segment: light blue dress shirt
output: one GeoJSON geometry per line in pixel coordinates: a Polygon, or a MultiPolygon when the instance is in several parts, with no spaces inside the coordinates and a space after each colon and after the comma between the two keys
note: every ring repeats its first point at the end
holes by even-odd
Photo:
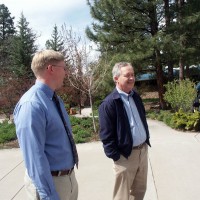
{"type": "MultiPolygon", "coordinates": [[[[16,106],[14,112],[14,120],[16,127],[16,131],[21,150],[22,150],[23,156],[29,177],[31,178],[41,198],[45,200],[60,200],[54,186],[53,179],[51,173],[51,171],[70,169],[74,166],[73,156],[71,146],[62,121],[58,112],[55,104],[52,100],[53,95],[54,91],[44,84],[36,80],[36,84],[29,89],[22,97],[16,106]]],[[[68,125],[70,131],[71,131],[71,127],[68,115],[64,107],[64,105],[61,99],[59,99],[64,116],[68,125]]]]}
{"type": "Polygon", "coordinates": [[[146,132],[144,126],[142,122],[138,111],[134,101],[131,95],[124,92],[117,87],[116,88],[119,93],[122,100],[124,104],[124,106],[126,110],[130,125],[133,141],[133,146],[137,146],[145,142],[146,140],[146,132]]]}

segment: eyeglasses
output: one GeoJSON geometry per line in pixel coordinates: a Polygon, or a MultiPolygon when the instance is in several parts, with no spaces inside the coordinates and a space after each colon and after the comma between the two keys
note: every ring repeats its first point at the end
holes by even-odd
{"type": "Polygon", "coordinates": [[[135,76],[135,74],[122,74],[123,77],[128,78],[134,78],[135,76]]]}
{"type": "Polygon", "coordinates": [[[64,69],[66,72],[67,70],[67,66],[54,65],[50,65],[56,67],[60,67],[64,69]]]}

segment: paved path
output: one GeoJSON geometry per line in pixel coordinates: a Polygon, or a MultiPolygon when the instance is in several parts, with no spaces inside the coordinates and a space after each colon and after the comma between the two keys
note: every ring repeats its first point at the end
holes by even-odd
{"type": "MultiPolygon", "coordinates": [[[[75,116],[78,117],[91,117],[91,112],[92,114],[91,109],[90,107],[86,108],[88,107],[84,108],[81,110],[81,115],[77,113],[75,116]]],[[[78,112],[78,111],[77,110],[77,112],[78,112]]]]}
{"type": "MultiPolygon", "coordinates": [[[[200,134],[194,133],[184,133],[173,130],[162,123],[152,120],[148,120],[151,136],[151,140],[152,148],[149,148],[149,162],[148,187],[146,195],[144,200],[196,200],[200,199],[200,147],[200,134]]],[[[80,158],[79,170],[76,170],[76,174],[79,185],[79,200],[112,200],[112,195],[113,179],[112,162],[110,159],[106,158],[103,151],[101,142],[92,142],[94,143],[78,144],[77,146],[80,158]]],[[[0,200],[26,200],[26,197],[23,184],[24,169],[24,165],[20,150],[18,149],[11,149],[7,150],[0,150],[0,200]]]]}

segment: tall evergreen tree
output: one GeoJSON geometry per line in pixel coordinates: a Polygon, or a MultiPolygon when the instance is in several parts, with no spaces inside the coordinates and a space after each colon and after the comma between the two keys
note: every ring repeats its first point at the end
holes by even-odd
{"type": "Polygon", "coordinates": [[[47,40],[45,45],[47,49],[51,49],[57,51],[61,51],[65,48],[63,46],[64,42],[60,35],[59,34],[57,25],[55,25],[53,29],[52,36],[51,34],[52,39],[47,40]]]}
{"type": "Polygon", "coordinates": [[[14,18],[15,17],[11,17],[11,15],[8,9],[4,4],[0,4],[0,41],[7,39],[8,37],[13,35],[15,33],[14,20],[13,22],[14,18]]]}
{"type": "Polygon", "coordinates": [[[125,60],[129,61],[133,63],[136,69],[143,63],[144,64],[152,65],[156,67],[157,79],[159,90],[160,103],[161,107],[164,107],[163,92],[164,94],[163,83],[163,78],[161,58],[160,52],[159,35],[159,26],[161,19],[162,14],[157,15],[159,14],[156,12],[160,12],[162,4],[157,0],[157,5],[154,0],[144,1],[135,1],[129,0],[125,1],[117,0],[100,0],[102,1],[95,0],[93,4],[88,0],[88,3],[90,7],[92,16],[100,23],[93,23],[92,27],[93,31],[89,28],[86,29],[86,33],[88,37],[92,40],[100,44],[100,50],[103,51],[107,47],[108,51],[112,54],[116,54],[120,60],[125,60]]]}
{"type": "Polygon", "coordinates": [[[28,76],[29,78],[33,77],[33,75],[31,69],[31,62],[33,54],[36,52],[37,48],[37,47],[35,44],[36,38],[37,40],[37,35],[35,34],[31,28],[29,28],[29,24],[23,14],[22,12],[21,15],[17,25],[17,33],[14,39],[13,40],[13,45],[12,47],[13,51],[12,56],[13,70],[16,74],[18,76],[28,76]]]}
{"type": "MultiPolygon", "coordinates": [[[[180,12],[184,12],[182,8],[186,9],[191,2],[196,2],[193,0],[186,0],[181,9],[177,9],[177,3],[185,0],[150,0],[146,1],[128,0],[124,1],[120,0],[87,0],[92,16],[97,22],[92,24],[92,28],[86,28],[86,35],[100,46],[100,51],[104,52],[106,48],[110,53],[110,55],[116,55],[118,60],[126,60],[133,63],[136,69],[136,71],[141,69],[140,66],[151,65],[155,66],[157,77],[157,83],[159,91],[160,104],[163,109],[165,105],[163,98],[164,89],[163,84],[164,83],[163,76],[163,66],[168,64],[172,65],[179,62],[180,54],[181,50],[183,52],[182,57],[184,58],[185,53],[191,51],[191,46],[186,49],[186,45],[184,43],[184,51],[180,41],[185,39],[185,29],[178,28],[178,30],[182,30],[182,33],[178,31],[174,37],[174,29],[171,27],[178,27],[178,22],[180,27],[182,27],[186,15],[183,13],[181,21],[179,20],[180,12]],[[171,64],[167,62],[171,60],[171,64]]],[[[192,8],[188,14],[191,18],[192,13],[192,8]]],[[[195,16],[197,20],[199,16],[197,12],[195,16]]],[[[193,21],[197,26],[197,21],[193,21]]],[[[197,32],[194,36],[198,36],[197,32]]],[[[190,29],[188,29],[189,33],[190,29]]]]}
{"type": "Polygon", "coordinates": [[[175,62],[174,55],[174,49],[172,45],[169,44],[174,44],[173,40],[171,36],[170,27],[173,22],[173,15],[171,9],[172,5],[170,0],[164,0],[164,14],[165,26],[163,30],[163,31],[166,35],[165,38],[162,39],[167,41],[163,43],[166,45],[164,46],[163,47],[163,60],[164,64],[168,66],[168,80],[170,80],[172,81],[174,77],[173,72],[173,66],[175,62]]]}
{"type": "Polygon", "coordinates": [[[10,40],[12,36],[13,36],[15,32],[14,21],[13,22],[14,18],[15,17],[11,17],[11,15],[8,9],[4,4],[0,4],[0,61],[1,59],[0,65],[1,69],[4,68],[4,69],[8,68],[9,64],[9,52],[10,40]]]}
{"type": "Polygon", "coordinates": [[[200,3],[194,0],[179,0],[177,1],[176,2],[176,8],[175,12],[177,17],[176,23],[175,23],[173,28],[176,30],[176,35],[174,35],[175,40],[177,40],[179,44],[178,46],[179,48],[178,55],[180,72],[179,70],[179,76],[180,80],[183,80],[185,76],[186,72],[184,66],[188,66],[192,64],[199,63],[199,56],[198,56],[200,52],[199,48],[200,42],[200,34],[199,30],[200,24],[200,3]]]}

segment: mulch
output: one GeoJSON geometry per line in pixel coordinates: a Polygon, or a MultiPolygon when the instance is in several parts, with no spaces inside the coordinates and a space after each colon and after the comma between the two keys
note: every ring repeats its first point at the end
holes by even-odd
{"type": "Polygon", "coordinates": [[[13,140],[3,144],[0,144],[0,149],[8,149],[15,148],[19,148],[19,144],[17,139],[15,140],[13,140]]]}

